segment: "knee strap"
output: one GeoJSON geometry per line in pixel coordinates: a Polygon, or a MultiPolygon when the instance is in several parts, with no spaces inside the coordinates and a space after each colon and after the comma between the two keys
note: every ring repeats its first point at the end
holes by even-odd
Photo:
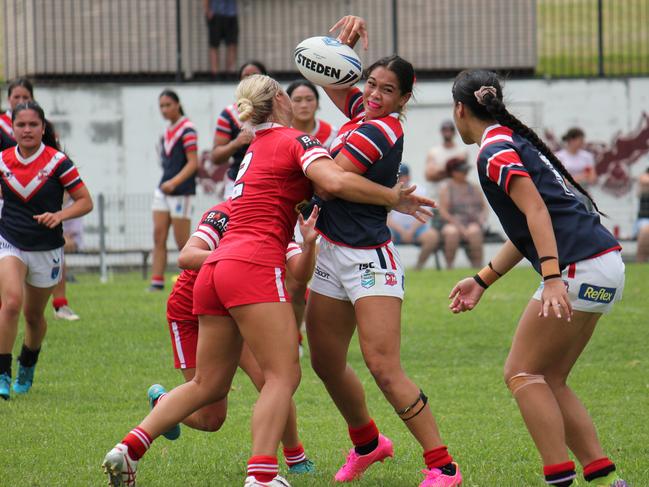
{"type": "Polygon", "coordinates": [[[520,373],[513,376],[507,381],[507,385],[513,395],[525,387],[534,384],[547,384],[543,375],[538,375],[526,373],[520,373]]]}
{"type": "Polygon", "coordinates": [[[427,396],[426,396],[421,389],[418,398],[411,405],[401,410],[395,410],[404,422],[414,418],[422,412],[426,405],[428,400],[427,396]],[[412,412],[413,410],[421,402],[421,406],[414,412],[412,412]],[[411,412],[413,413],[407,417],[402,417],[411,412]]]}

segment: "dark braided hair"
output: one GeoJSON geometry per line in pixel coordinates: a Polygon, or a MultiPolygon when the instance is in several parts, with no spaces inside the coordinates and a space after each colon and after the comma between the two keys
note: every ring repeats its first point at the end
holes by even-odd
{"type": "Polygon", "coordinates": [[[473,114],[480,120],[495,120],[500,124],[511,129],[517,134],[524,138],[534,145],[539,152],[547,158],[555,169],[574,187],[587,197],[591,202],[596,211],[601,214],[591,195],[577,182],[561,162],[532,129],[527,126],[508,111],[503,101],[503,94],[501,85],[496,73],[485,70],[463,70],[455,79],[452,90],[454,102],[461,102],[470,109],[473,114]],[[489,87],[493,90],[484,90],[481,104],[474,93],[483,87],[489,87]]]}

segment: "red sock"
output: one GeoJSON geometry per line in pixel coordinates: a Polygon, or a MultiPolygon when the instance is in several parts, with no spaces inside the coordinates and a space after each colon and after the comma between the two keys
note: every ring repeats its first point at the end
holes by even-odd
{"type": "Polygon", "coordinates": [[[379,435],[379,431],[374,421],[371,419],[369,423],[363,426],[356,428],[348,427],[349,435],[353,443],[356,447],[365,445],[377,439],[379,435]]]}
{"type": "Polygon", "coordinates": [[[247,469],[247,476],[253,476],[258,482],[270,482],[278,475],[278,467],[277,458],[273,456],[268,456],[256,455],[258,456],[253,456],[249,459],[247,469]]]}
{"type": "Polygon", "coordinates": [[[572,485],[572,480],[576,478],[575,465],[573,461],[569,461],[558,464],[548,465],[543,466],[543,471],[546,483],[559,486],[560,487],[572,485]]]}
{"type": "Polygon", "coordinates": [[[453,460],[452,456],[447,452],[447,446],[444,445],[425,452],[424,451],[423,455],[427,468],[429,469],[442,467],[452,462],[453,460]]]}
{"type": "Polygon", "coordinates": [[[616,470],[615,464],[607,457],[604,457],[599,459],[592,462],[584,467],[584,478],[589,482],[597,478],[604,477],[610,473],[616,470]]]}
{"type": "Polygon", "coordinates": [[[52,303],[53,306],[55,310],[57,310],[62,307],[68,305],[68,300],[64,297],[60,298],[53,298],[52,303]]]}
{"type": "Polygon", "coordinates": [[[289,467],[296,464],[300,463],[306,460],[305,452],[302,444],[300,443],[297,447],[293,448],[288,448],[284,447],[283,452],[285,459],[286,463],[289,467]]]}
{"type": "Polygon", "coordinates": [[[160,287],[164,286],[164,276],[162,275],[153,275],[151,279],[151,285],[160,287]]]}
{"type": "Polygon", "coordinates": [[[127,446],[129,455],[135,461],[139,460],[146,452],[150,448],[152,441],[153,441],[148,433],[140,427],[136,427],[120,442],[127,446]]]}

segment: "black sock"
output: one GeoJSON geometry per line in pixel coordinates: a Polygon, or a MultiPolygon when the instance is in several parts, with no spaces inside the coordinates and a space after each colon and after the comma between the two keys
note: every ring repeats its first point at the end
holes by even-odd
{"type": "Polygon", "coordinates": [[[456,465],[452,462],[449,463],[439,468],[444,475],[450,476],[454,476],[456,473],[456,465]]]}
{"type": "Polygon", "coordinates": [[[368,443],[359,446],[355,446],[355,452],[359,455],[366,455],[370,453],[376,449],[378,447],[379,439],[377,436],[376,438],[368,443]]]}
{"type": "Polygon", "coordinates": [[[25,367],[30,367],[34,366],[37,362],[40,351],[40,348],[36,350],[31,350],[24,344],[23,344],[20,356],[18,358],[18,362],[25,367]]]}
{"type": "Polygon", "coordinates": [[[10,353],[8,354],[0,354],[0,374],[8,374],[11,378],[11,372],[12,354],[10,353]]]}

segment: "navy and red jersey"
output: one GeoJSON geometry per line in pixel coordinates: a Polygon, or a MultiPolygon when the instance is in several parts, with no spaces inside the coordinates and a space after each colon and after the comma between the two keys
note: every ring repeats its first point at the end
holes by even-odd
{"type": "Polygon", "coordinates": [[[321,143],[323,147],[329,149],[331,145],[336,137],[337,133],[337,129],[327,122],[320,119],[315,119],[315,127],[310,135],[314,136],[321,143]]]}
{"type": "Polygon", "coordinates": [[[11,114],[10,110],[0,114],[0,152],[8,148],[15,146],[16,144],[12,126],[11,114]]]}
{"type": "MultiPolygon", "coordinates": [[[[197,133],[193,124],[186,117],[182,117],[166,129],[164,134],[161,138],[161,160],[163,172],[159,185],[171,179],[179,173],[188,162],[188,153],[197,151],[197,133]]],[[[184,181],[175,188],[172,195],[194,195],[196,192],[196,184],[195,177],[192,176],[184,181]]]]}
{"type": "Polygon", "coordinates": [[[83,183],[75,166],[65,154],[51,147],[42,144],[37,152],[25,160],[19,153],[18,147],[7,149],[0,154],[0,169],[1,173],[0,184],[4,200],[0,222],[0,235],[17,248],[28,251],[39,251],[56,249],[64,245],[62,225],[50,229],[38,223],[33,216],[48,212],[54,213],[61,210],[64,191],[72,193],[82,187],[83,183]]]}
{"type": "MultiPolygon", "coordinates": [[[[171,292],[167,302],[167,317],[169,321],[185,321],[194,322],[198,318],[192,313],[193,305],[193,289],[199,271],[186,269],[179,276],[171,292]]],[[[214,206],[203,215],[192,237],[197,237],[206,242],[210,250],[216,249],[228,226],[231,210],[231,201],[229,200],[214,206]]],[[[285,257],[286,261],[302,252],[300,246],[292,240],[285,249],[285,257]]]]}
{"type": "MultiPolygon", "coordinates": [[[[240,121],[236,104],[232,104],[224,109],[219,116],[216,126],[216,135],[220,137],[226,138],[228,142],[234,140],[240,133],[242,126],[242,122],[240,121]]],[[[232,162],[226,174],[231,180],[235,180],[242,161],[249,146],[244,146],[240,148],[231,156],[232,162]]]]}
{"type": "MultiPolygon", "coordinates": [[[[403,129],[397,112],[378,119],[366,120],[360,89],[352,89],[347,97],[345,113],[351,120],[342,126],[330,149],[330,153],[334,157],[339,153],[343,154],[361,170],[361,174],[372,181],[390,188],[395,185],[403,151],[403,129]]],[[[391,236],[387,223],[387,209],[383,206],[355,203],[340,199],[334,199],[320,203],[322,207],[316,225],[317,230],[327,239],[337,244],[358,248],[372,248],[379,247],[390,241],[391,236]]]]}
{"type": "Polygon", "coordinates": [[[300,204],[309,200],[313,193],[311,182],[305,175],[309,164],[320,158],[330,158],[328,153],[315,138],[294,129],[271,123],[265,123],[255,127],[255,136],[242,163],[232,194],[232,211],[228,231],[215,252],[207,258],[206,263],[228,259],[245,261],[259,265],[283,268],[285,264],[285,251],[293,236],[300,204]]]}
{"type": "Polygon", "coordinates": [[[551,218],[559,255],[559,264],[561,269],[573,263],[621,248],[616,239],[600,222],[599,215],[588,211],[567,186],[563,178],[547,158],[538,151],[530,141],[514,133],[510,128],[494,124],[486,129],[481,142],[477,163],[480,182],[488,201],[499,219],[507,236],[521,253],[530,261],[536,270],[540,273],[539,258],[531,236],[525,216],[517,207],[509,195],[510,183],[514,176],[531,178],[545,203],[551,218]]]}

